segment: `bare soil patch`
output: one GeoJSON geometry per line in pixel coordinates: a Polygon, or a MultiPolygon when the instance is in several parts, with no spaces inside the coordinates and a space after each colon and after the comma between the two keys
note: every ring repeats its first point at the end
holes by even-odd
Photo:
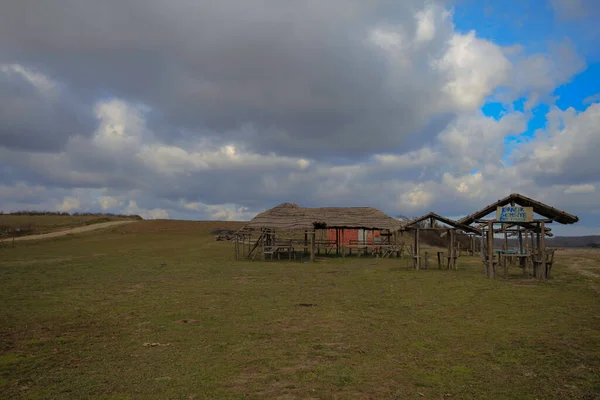
{"type": "Polygon", "coordinates": [[[200,320],[192,319],[181,319],[174,322],[181,324],[197,324],[201,322],[200,320]]]}

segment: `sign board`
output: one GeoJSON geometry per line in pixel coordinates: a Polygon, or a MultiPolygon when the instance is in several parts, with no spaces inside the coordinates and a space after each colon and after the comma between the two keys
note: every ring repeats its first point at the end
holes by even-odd
{"type": "Polygon", "coordinates": [[[496,220],[500,222],[529,222],[533,221],[533,207],[509,206],[504,207],[497,207],[496,220]]]}

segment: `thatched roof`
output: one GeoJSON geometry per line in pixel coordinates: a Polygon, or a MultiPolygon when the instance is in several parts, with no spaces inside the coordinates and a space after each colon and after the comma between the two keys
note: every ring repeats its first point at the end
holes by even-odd
{"type": "Polygon", "coordinates": [[[466,225],[461,224],[458,222],[448,218],[444,217],[432,212],[431,212],[423,216],[412,220],[405,224],[403,228],[407,230],[415,229],[417,228],[417,224],[423,221],[427,221],[431,219],[445,224],[455,229],[474,234],[481,235],[481,231],[477,228],[466,225]]]}
{"type": "Polygon", "coordinates": [[[534,212],[547,218],[562,224],[572,224],[579,221],[578,217],[567,213],[550,206],[517,193],[514,193],[487,206],[481,210],[458,221],[459,224],[470,225],[477,220],[478,220],[493,212],[495,212],[497,207],[501,207],[513,203],[517,204],[524,207],[532,207],[534,212]]]}
{"type": "Polygon", "coordinates": [[[379,210],[369,207],[339,207],[317,208],[305,208],[293,203],[284,203],[257,215],[243,229],[301,230],[319,228],[355,228],[385,230],[397,230],[401,228],[402,223],[379,210]]]}

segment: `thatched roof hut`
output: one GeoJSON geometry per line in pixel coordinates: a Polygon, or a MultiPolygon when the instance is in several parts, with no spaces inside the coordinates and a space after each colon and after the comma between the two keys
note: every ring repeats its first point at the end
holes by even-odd
{"type": "Polygon", "coordinates": [[[242,229],[249,230],[269,229],[274,230],[304,230],[338,228],[350,228],[397,231],[402,227],[402,222],[377,209],[370,207],[342,207],[308,208],[301,207],[293,203],[284,203],[258,214],[242,229]]]}

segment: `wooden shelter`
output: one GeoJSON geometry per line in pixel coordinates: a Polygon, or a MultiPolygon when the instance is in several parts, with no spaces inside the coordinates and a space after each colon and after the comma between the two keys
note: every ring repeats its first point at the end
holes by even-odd
{"type": "MultiPolygon", "coordinates": [[[[448,239],[448,250],[446,256],[448,269],[456,269],[457,247],[456,236],[457,232],[474,235],[470,238],[481,235],[481,231],[474,227],[462,224],[458,222],[431,212],[423,216],[410,221],[403,226],[403,231],[414,231],[414,245],[411,252],[415,269],[420,269],[422,265],[421,261],[420,240],[420,233],[423,231],[442,231],[447,233],[448,239]],[[435,223],[437,222],[446,225],[445,227],[435,223]]],[[[437,256],[438,268],[442,267],[442,252],[437,251],[437,256]]],[[[428,259],[426,254],[425,261],[425,267],[428,267],[428,259]]],[[[474,248],[474,243],[471,242],[474,248]]]]}
{"type": "Polygon", "coordinates": [[[462,224],[467,225],[478,223],[482,230],[482,249],[481,256],[484,266],[484,272],[487,277],[495,279],[497,266],[503,265],[505,278],[508,278],[508,265],[518,259],[520,265],[526,273],[531,272],[537,279],[550,279],[554,253],[554,249],[546,248],[545,237],[553,235],[546,225],[553,222],[564,224],[572,224],[579,221],[578,217],[565,212],[520,194],[514,193],[485,207],[481,210],[458,221],[462,224]],[[509,205],[513,207],[518,206],[531,210],[531,215],[522,214],[513,218],[498,218],[498,214],[502,208],[509,205]],[[494,250],[494,237],[498,234],[504,234],[504,247],[500,250],[494,250]],[[508,248],[508,234],[518,236],[518,250],[512,250],[508,248]],[[495,218],[482,219],[494,212],[498,213],[495,218]],[[544,218],[535,218],[533,214],[536,214],[544,218]]]}
{"type": "Polygon", "coordinates": [[[399,251],[395,243],[395,232],[399,231],[402,226],[401,221],[391,217],[379,210],[369,207],[345,207],[305,208],[293,203],[284,203],[259,214],[240,230],[236,242],[236,257],[256,259],[258,253],[262,253],[262,258],[286,255],[291,259],[299,253],[310,255],[310,260],[314,259],[315,254],[322,250],[328,254],[334,251],[339,255],[345,256],[348,249],[351,253],[353,247],[359,253],[376,252],[383,256],[389,256],[399,251]],[[346,229],[380,230],[382,239],[379,243],[357,241],[349,245],[345,244],[344,233],[346,229]],[[325,230],[336,229],[336,240],[328,240],[324,238],[325,230]],[[282,239],[280,234],[290,234],[290,238],[282,239]],[[304,233],[304,239],[297,237],[298,232],[304,233]],[[321,232],[321,239],[317,240],[317,232],[321,232]]]}

